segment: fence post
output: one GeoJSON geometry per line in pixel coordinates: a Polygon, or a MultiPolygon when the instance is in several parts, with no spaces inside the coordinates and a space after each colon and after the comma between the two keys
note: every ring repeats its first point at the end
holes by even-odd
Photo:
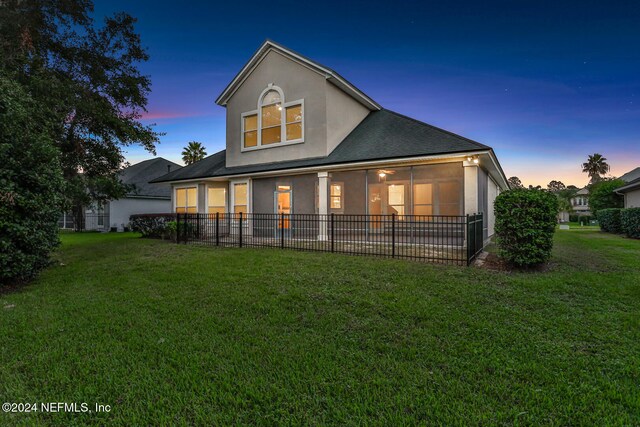
{"type": "Polygon", "coordinates": [[[330,215],[330,219],[331,233],[330,232],[331,240],[331,251],[333,254],[334,250],[334,246],[335,236],[334,237],[335,230],[335,213],[331,213],[330,215]]]}
{"type": "Polygon", "coordinates": [[[242,222],[243,217],[243,213],[241,211],[239,214],[239,247],[242,248],[242,240],[243,232],[242,234],[243,228],[243,220],[242,222]]]}
{"type": "Polygon", "coordinates": [[[280,216],[280,246],[282,250],[284,247],[284,213],[281,213],[280,216]]]}
{"type": "Polygon", "coordinates": [[[394,213],[392,213],[392,258],[395,258],[395,224],[396,214],[394,213]]]}
{"type": "Polygon", "coordinates": [[[471,216],[467,214],[466,216],[467,226],[467,266],[471,265],[471,259],[472,261],[474,243],[472,243],[475,239],[475,224],[474,219],[475,215],[471,216]]]}
{"type": "Polygon", "coordinates": [[[215,225],[216,244],[216,246],[219,246],[219,212],[216,212],[215,225]]]}

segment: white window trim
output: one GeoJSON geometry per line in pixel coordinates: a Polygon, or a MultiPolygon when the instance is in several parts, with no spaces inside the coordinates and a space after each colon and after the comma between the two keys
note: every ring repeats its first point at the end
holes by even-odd
{"type": "Polygon", "coordinates": [[[252,213],[252,203],[251,205],[252,197],[252,188],[250,179],[244,179],[242,180],[233,180],[229,182],[230,191],[229,192],[229,203],[228,212],[234,214],[235,214],[235,185],[240,184],[247,184],[247,213],[252,213]]]}
{"type": "Polygon", "coordinates": [[[303,143],[305,138],[305,114],[304,99],[286,102],[283,91],[280,87],[271,84],[263,90],[258,98],[257,109],[252,111],[245,112],[241,114],[241,130],[240,134],[241,148],[241,152],[245,152],[297,144],[303,143]],[[262,100],[266,93],[271,90],[275,90],[280,94],[282,107],[281,114],[281,142],[263,145],[262,144],[261,136],[262,132],[262,119],[261,108],[263,107],[262,100]],[[301,138],[288,141],[286,139],[286,108],[296,105],[300,105],[302,115],[301,128],[301,138]],[[245,128],[244,130],[245,117],[250,116],[255,114],[257,117],[257,145],[253,147],[244,147],[244,140],[245,128]]]}
{"type": "Polygon", "coordinates": [[[206,185],[205,199],[206,213],[210,213],[209,210],[210,205],[209,202],[209,189],[222,189],[224,192],[224,204],[225,202],[224,209],[225,213],[229,213],[229,208],[227,204],[228,200],[228,191],[225,187],[206,185]]]}
{"type": "Polygon", "coordinates": [[[199,203],[198,205],[199,197],[199,185],[195,184],[197,185],[184,185],[174,186],[173,191],[173,213],[176,213],[177,205],[176,206],[177,200],[177,190],[180,189],[195,188],[196,190],[196,213],[199,213],[199,203]]]}

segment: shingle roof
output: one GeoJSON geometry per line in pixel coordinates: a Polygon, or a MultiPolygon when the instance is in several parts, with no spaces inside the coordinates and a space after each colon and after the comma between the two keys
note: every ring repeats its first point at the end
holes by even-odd
{"type": "Polygon", "coordinates": [[[640,189],[640,175],[639,177],[631,181],[627,182],[624,186],[620,187],[614,191],[621,193],[625,193],[633,190],[640,189]]]}
{"type": "Polygon", "coordinates": [[[437,155],[490,150],[490,147],[455,134],[388,110],[372,111],[338,146],[332,153],[325,157],[226,168],[225,162],[226,150],[221,151],[193,164],[160,177],[152,182],[163,182],[281,170],[318,166],[336,165],[346,163],[437,155]]]}
{"type": "Polygon", "coordinates": [[[152,159],[146,160],[128,167],[120,171],[120,178],[124,184],[134,185],[134,190],[128,193],[126,197],[144,197],[165,198],[170,199],[171,195],[171,190],[169,184],[152,184],[150,181],[163,175],[166,175],[170,167],[172,173],[182,168],[181,166],[163,158],[159,157],[152,159]]]}
{"type": "Polygon", "coordinates": [[[640,178],[640,167],[638,167],[621,176],[620,179],[621,179],[626,182],[629,183],[639,178],[640,178]]]}

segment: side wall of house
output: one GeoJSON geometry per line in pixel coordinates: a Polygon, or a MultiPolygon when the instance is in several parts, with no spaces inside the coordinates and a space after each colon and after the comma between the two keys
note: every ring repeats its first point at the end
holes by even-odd
{"type": "Polygon", "coordinates": [[[171,212],[171,200],[145,199],[123,198],[125,199],[115,200],[110,202],[110,212],[109,221],[110,227],[117,227],[118,231],[122,231],[124,226],[127,226],[129,222],[129,217],[134,214],[169,213],[171,212]]]}
{"type": "Polygon", "coordinates": [[[636,189],[638,190],[629,191],[629,192],[625,194],[625,208],[640,207],[640,189],[636,189]]]}
{"type": "Polygon", "coordinates": [[[499,188],[493,179],[489,178],[488,183],[488,202],[487,211],[486,215],[488,220],[487,225],[487,232],[489,238],[494,234],[495,230],[495,221],[494,206],[495,200],[499,193],[499,188]]]}
{"type": "Polygon", "coordinates": [[[338,88],[329,82],[326,82],[326,104],[327,148],[326,155],[329,155],[342,141],[371,111],[338,88]]]}

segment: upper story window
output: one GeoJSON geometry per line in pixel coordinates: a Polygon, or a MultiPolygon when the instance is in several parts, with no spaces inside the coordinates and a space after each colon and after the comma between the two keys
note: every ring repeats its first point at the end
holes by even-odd
{"type": "Polygon", "coordinates": [[[263,91],[258,100],[257,110],[247,112],[242,114],[242,151],[246,151],[274,146],[300,143],[304,141],[304,100],[285,102],[284,93],[279,87],[271,85],[263,91]]]}

